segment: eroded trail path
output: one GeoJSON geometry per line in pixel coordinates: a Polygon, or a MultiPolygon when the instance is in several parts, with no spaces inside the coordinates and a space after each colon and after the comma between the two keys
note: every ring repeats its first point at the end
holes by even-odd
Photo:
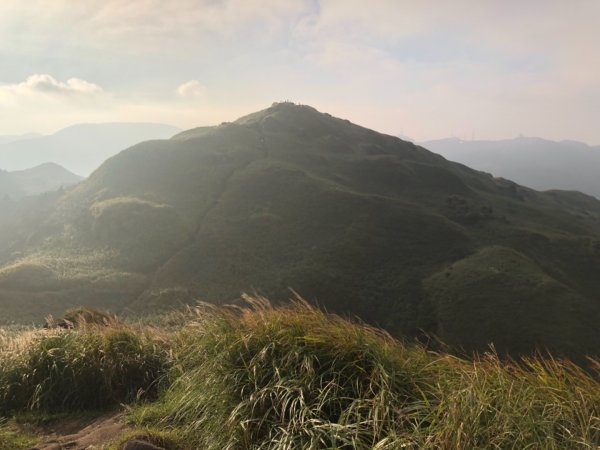
{"type": "Polygon", "coordinates": [[[61,450],[65,449],[74,450],[81,450],[102,449],[129,428],[124,422],[122,413],[114,414],[105,415],[91,421],[87,420],[73,420],[59,425],[50,429],[46,430],[47,434],[40,444],[30,449],[32,450],[61,450]]]}

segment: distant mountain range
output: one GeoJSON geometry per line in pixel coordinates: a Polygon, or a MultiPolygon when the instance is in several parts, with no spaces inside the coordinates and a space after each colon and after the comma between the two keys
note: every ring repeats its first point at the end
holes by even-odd
{"type": "Polygon", "coordinates": [[[358,317],[406,337],[432,332],[454,348],[485,351],[492,342],[498,351],[517,354],[545,348],[568,355],[600,354],[600,200],[575,192],[556,191],[542,193],[447,160],[419,146],[356,125],[305,106],[282,103],[219,126],[191,129],[168,139],[140,143],[109,159],[87,179],[67,191],[0,205],[0,317],[4,320],[33,320],[81,303],[113,309],[150,312],[200,300],[226,304],[253,290],[282,301],[290,297],[289,288],[335,312],[358,317]]]}
{"type": "Polygon", "coordinates": [[[10,136],[0,137],[0,168],[6,170],[22,170],[48,162],[53,162],[60,165],[77,174],[87,176],[107,159],[126,148],[143,141],[169,138],[181,130],[170,125],[147,123],[103,123],[101,124],[79,124],[68,127],[48,136],[10,136]]]}
{"type": "Polygon", "coordinates": [[[28,134],[18,135],[0,135],[0,145],[4,144],[21,140],[25,140],[29,139],[42,137],[42,135],[37,133],[26,133],[28,134]]]}
{"type": "Polygon", "coordinates": [[[77,183],[84,178],[72,173],[60,166],[54,163],[46,163],[30,169],[10,172],[0,170],[0,197],[7,197],[14,200],[22,197],[40,194],[56,190],[63,187],[67,187],[77,183]]]}
{"type": "Polygon", "coordinates": [[[521,137],[511,140],[487,141],[465,141],[454,138],[423,142],[421,145],[453,161],[459,162],[475,169],[491,173],[495,176],[507,178],[524,185],[540,190],[550,190],[555,189],[580,191],[600,198],[600,146],[593,147],[577,141],[564,141],[556,142],[538,138],[521,137]]]}

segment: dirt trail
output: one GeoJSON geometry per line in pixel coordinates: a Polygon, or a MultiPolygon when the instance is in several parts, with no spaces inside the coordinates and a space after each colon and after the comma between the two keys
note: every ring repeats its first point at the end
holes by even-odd
{"type": "Polygon", "coordinates": [[[89,420],[73,420],[52,429],[48,430],[46,436],[40,444],[30,450],[84,450],[101,449],[128,429],[127,425],[124,423],[122,414],[112,414],[99,417],[90,422],[89,420]]]}

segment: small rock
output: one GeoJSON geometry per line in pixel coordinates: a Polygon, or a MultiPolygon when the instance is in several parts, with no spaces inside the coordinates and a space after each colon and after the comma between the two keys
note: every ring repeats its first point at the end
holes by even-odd
{"type": "Polygon", "coordinates": [[[136,439],[125,442],[122,447],[121,446],[122,450],[166,450],[162,447],[158,447],[151,443],[141,440],[136,439]]]}

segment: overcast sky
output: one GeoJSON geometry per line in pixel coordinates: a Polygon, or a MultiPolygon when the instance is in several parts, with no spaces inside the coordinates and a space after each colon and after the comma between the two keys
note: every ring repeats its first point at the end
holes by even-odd
{"type": "Polygon", "coordinates": [[[422,140],[453,136],[481,139],[509,138],[521,134],[556,139],[574,139],[600,145],[600,0],[412,0],[36,0],[0,0],[0,135],[34,131],[48,133],[77,122],[133,121],[163,122],[184,128],[220,123],[288,98],[387,133],[407,135],[422,140]]]}

